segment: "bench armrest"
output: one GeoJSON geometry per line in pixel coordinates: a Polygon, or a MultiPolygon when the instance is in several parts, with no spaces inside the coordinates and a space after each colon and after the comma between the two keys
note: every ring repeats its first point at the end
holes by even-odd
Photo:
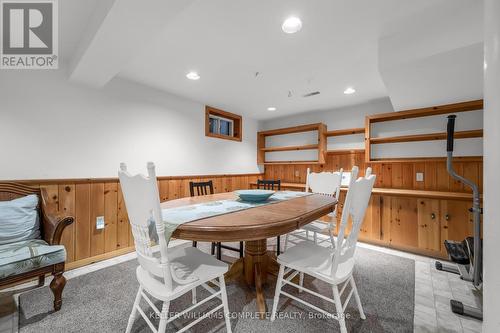
{"type": "Polygon", "coordinates": [[[43,233],[43,238],[48,244],[53,245],[59,245],[60,243],[62,234],[65,228],[70,225],[74,222],[74,217],[68,216],[63,215],[58,212],[52,213],[48,211],[47,202],[47,192],[43,189],[41,190],[42,204],[42,208],[43,220],[42,218],[43,223],[42,227],[43,233]]]}
{"type": "Polygon", "coordinates": [[[44,217],[43,222],[43,237],[45,241],[51,245],[59,245],[61,240],[62,233],[66,227],[74,222],[74,218],[70,216],[65,216],[54,214],[43,213],[44,217]]]}

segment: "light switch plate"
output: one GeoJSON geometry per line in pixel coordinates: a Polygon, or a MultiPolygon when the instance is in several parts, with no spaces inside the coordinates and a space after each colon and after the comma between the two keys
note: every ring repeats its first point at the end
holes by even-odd
{"type": "Polygon", "coordinates": [[[105,223],[104,216],[98,216],[96,219],[96,229],[104,229],[105,227],[105,223]]]}
{"type": "Polygon", "coordinates": [[[420,172],[417,172],[416,175],[416,181],[419,182],[423,182],[424,180],[424,173],[420,172]]]}
{"type": "Polygon", "coordinates": [[[299,177],[300,175],[299,171],[297,170],[295,170],[295,177],[299,177]]]}

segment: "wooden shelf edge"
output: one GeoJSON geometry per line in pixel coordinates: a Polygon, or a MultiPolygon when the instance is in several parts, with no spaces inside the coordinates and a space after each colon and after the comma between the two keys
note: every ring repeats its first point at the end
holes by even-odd
{"type": "MultiPolygon", "coordinates": [[[[439,140],[446,140],[447,136],[447,132],[441,132],[437,133],[423,134],[386,137],[374,138],[370,138],[370,144],[382,144],[392,143],[411,142],[430,141],[439,140]]],[[[477,130],[473,130],[461,131],[455,132],[454,139],[461,139],[483,137],[483,132],[482,128],[477,130]]]]}
{"type": "MultiPolygon", "coordinates": [[[[467,192],[454,192],[440,191],[418,190],[403,189],[391,188],[373,188],[372,193],[376,195],[395,196],[411,197],[420,198],[442,199],[447,200],[472,200],[472,194],[467,192]]],[[[288,183],[284,182],[286,183],[281,183],[281,187],[285,188],[302,189],[306,188],[304,183],[288,183]]],[[[346,191],[349,189],[346,187],[342,187],[340,191],[346,191]]],[[[256,182],[251,182],[250,185],[252,186],[256,186],[256,182]]]]}
{"type": "MultiPolygon", "coordinates": [[[[446,161],[446,157],[420,157],[418,158],[412,157],[410,158],[390,158],[372,159],[365,162],[366,164],[375,163],[401,163],[422,162],[441,162],[446,161]]],[[[454,162],[479,162],[483,161],[483,156],[458,156],[453,158],[454,162]]]]}
{"type": "Polygon", "coordinates": [[[272,147],[260,148],[261,151],[268,152],[290,151],[303,150],[309,150],[318,149],[320,145],[316,144],[312,144],[308,145],[290,146],[272,147]]]}
{"type": "Polygon", "coordinates": [[[339,149],[329,150],[328,149],[327,154],[336,155],[352,153],[364,153],[365,151],[365,149],[361,148],[357,149],[339,149]]]}
{"type": "Polygon", "coordinates": [[[403,111],[393,112],[378,114],[367,116],[371,123],[397,120],[430,116],[437,115],[452,113],[472,111],[479,110],[483,109],[483,99],[457,103],[456,103],[424,108],[403,111]]]}
{"type": "Polygon", "coordinates": [[[362,128],[356,128],[346,129],[327,131],[326,134],[327,137],[339,136],[350,135],[359,134],[363,134],[365,133],[365,129],[364,127],[362,128]]]}
{"type": "Polygon", "coordinates": [[[275,129],[257,132],[259,136],[272,136],[277,135],[290,134],[304,132],[319,130],[320,127],[324,125],[325,124],[319,123],[313,123],[315,124],[310,124],[290,127],[284,128],[275,129]]]}

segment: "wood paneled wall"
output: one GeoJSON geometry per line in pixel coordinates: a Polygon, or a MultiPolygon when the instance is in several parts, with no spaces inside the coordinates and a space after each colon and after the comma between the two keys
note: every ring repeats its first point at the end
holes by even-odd
{"type": "MultiPolygon", "coordinates": [[[[295,165],[291,164],[275,165],[266,165],[265,174],[265,179],[280,179],[284,182],[297,183],[305,183],[306,171],[309,166],[313,172],[328,171],[335,171],[340,169],[349,170],[355,165],[359,166],[360,171],[364,171],[367,166],[372,166],[373,172],[377,177],[375,187],[441,191],[458,192],[467,192],[471,191],[460,183],[450,177],[446,169],[446,161],[440,161],[399,162],[379,163],[365,163],[364,149],[350,152],[334,153],[327,153],[326,164],[295,165]],[[424,172],[424,182],[416,182],[416,172],[424,172]]],[[[482,192],[483,168],[482,161],[478,160],[476,161],[464,161],[455,162],[454,166],[457,172],[466,178],[471,180],[479,184],[482,192]]]]}
{"type": "MultiPolygon", "coordinates": [[[[133,238],[131,234],[126,210],[118,179],[68,180],[20,181],[31,186],[46,188],[50,198],[49,209],[75,217],[75,223],[64,230],[62,241],[66,248],[68,268],[72,268],[125,253],[133,250],[133,238]],[[105,217],[105,229],[96,230],[96,219],[99,215],[105,217]]],[[[249,188],[249,183],[256,181],[263,176],[259,174],[242,174],[240,175],[226,175],[179,177],[160,177],[158,181],[161,201],[165,201],[189,196],[189,181],[213,180],[215,193],[226,192],[249,188]]]]}

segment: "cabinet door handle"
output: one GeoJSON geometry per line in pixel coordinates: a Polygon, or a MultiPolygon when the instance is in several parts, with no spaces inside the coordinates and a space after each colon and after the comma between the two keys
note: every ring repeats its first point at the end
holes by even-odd
{"type": "Polygon", "coordinates": [[[448,214],[445,215],[445,219],[447,222],[450,218],[450,215],[448,214]]]}
{"type": "Polygon", "coordinates": [[[436,217],[435,213],[431,213],[431,219],[435,219],[436,217]]]}

